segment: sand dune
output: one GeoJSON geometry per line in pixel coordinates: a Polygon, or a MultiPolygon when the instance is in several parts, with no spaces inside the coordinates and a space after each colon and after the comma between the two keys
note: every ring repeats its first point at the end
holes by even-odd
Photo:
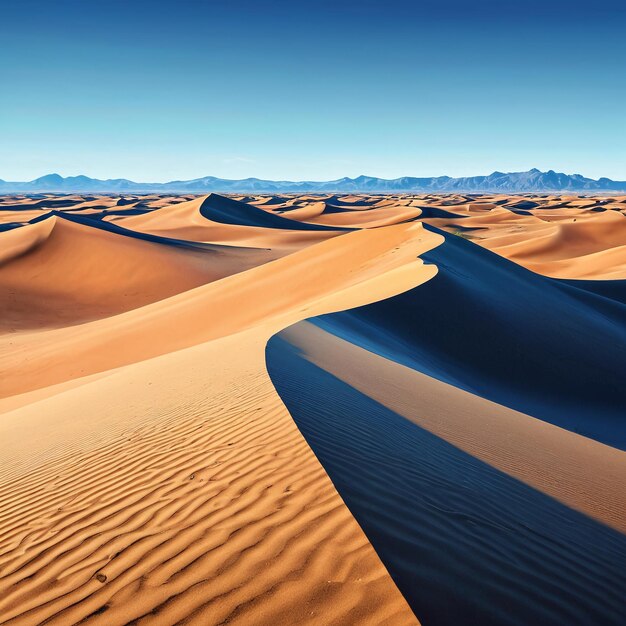
{"type": "Polygon", "coordinates": [[[301,322],[277,335],[299,350],[306,359],[388,408],[423,427],[457,447],[575,509],[626,534],[626,501],[620,477],[626,475],[626,455],[618,450],[509,409],[427,376],[394,360],[380,356],[308,322],[301,322]]]}
{"type": "Polygon", "coordinates": [[[371,619],[384,624],[417,622],[283,408],[264,371],[263,347],[274,330],[306,315],[349,306],[404,290],[433,275],[434,268],[422,268],[416,254],[442,241],[416,224],[383,230],[359,232],[309,248],[273,264],[208,284],[169,299],[75,327],[38,333],[38,342],[27,332],[10,337],[30,353],[27,360],[7,364],[12,373],[25,366],[36,375],[19,391],[115,367],[107,376],[86,379],[82,386],[59,386],[56,393],[35,395],[29,404],[24,397],[3,418],[4,461],[3,594],[2,614],[19,623],[76,623],[82,619],[109,624],[141,619],[170,624],[184,617],[196,623],[249,623],[252,613],[256,623],[320,623],[354,623],[371,619]],[[84,421],[85,398],[89,396],[90,420],[84,421]],[[344,259],[344,268],[337,273],[332,259],[344,259]],[[317,272],[318,280],[303,282],[301,276],[317,272]],[[328,266],[314,267],[319,257],[328,257],[328,266]],[[28,475],[16,489],[14,479],[28,475]],[[141,602],[130,602],[140,589],[141,602]]]}
{"type": "Polygon", "coordinates": [[[610,445],[626,450],[626,430],[621,427],[626,403],[626,390],[621,383],[621,372],[626,371],[626,352],[625,305],[563,282],[537,275],[459,237],[447,234],[445,244],[423,255],[424,259],[438,267],[437,277],[419,288],[369,306],[344,312],[320,321],[332,332],[346,333],[384,356],[390,353],[406,365],[477,395],[610,445]],[[603,346],[601,351],[591,346],[603,346]]]}
{"type": "Polygon", "coordinates": [[[74,623],[125,624],[137,619],[143,623],[173,624],[183,619],[196,624],[241,623],[357,623],[368,618],[387,625],[417,623],[376,556],[283,407],[264,372],[263,343],[255,333],[230,337],[119,370],[107,377],[3,416],[3,441],[6,445],[2,496],[2,567],[0,613],[7,624],[74,623]]]}
{"type": "Polygon", "coordinates": [[[96,222],[75,222],[66,217],[53,215],[46,219],[3,234],[4,245],[0,254],[0,287],[4,295],[0,304],[0,331],[30,328],[37,329],[61,326],[98,319],[134,309],[271,260],[273,255],[267,252],[213,245],[185,245],[165,240],[143,241],[128,231],[124,235],[101,228],[96,222]]]}
{"type": "Polygon", "coordinates": [[[624,389],[626,314],[625,197],[466,195],[288,195],[276,196],[52,195],[0,197],[0,624],[389,624],[622,624],[626,525],[624,389]]]}
{"type": "Polygon", "coordinates": [[[56,329],[44,335],[27,332],[0,337],[0,366],[7,374],[0,383],[0,397],[17,394],[156,356],[230,334],[273,319],[277,328],[314,311],[334,292],[339,291],[343,300],[340,309],[356,305],[350,286],[368,286],[368,298],[385,297],[403,289],[397,287],[421,282],[435,274],[434,266],[423,267],[420,273],[414,268],[422,262],[415,260],[416,255],[439,243],[443,238],[425,231],[420,224],[407,224],[376,230],[363,230],[307,248],[284,258],[133,311],[74,327],[56,329]],[[69,349],[73,358],[66,358],[69,349]]]}
{"type": "Polygon", "coordinates": [[[596,519],[624,520],[623,453],[592,442],[590,448],[583,438],[558,432],[535,420],[452,390],[428,377],[411,371],[335,338],[297,326],[271,339],[266,354],[271,378],[296,423],[422,623],[498,625],[620,624],[623,620],[625,536],[596,519]],[[587,502],[584,496],[577,498],[576,490],[590,494],[599,485],[613,484],[587,502]],[[569,506],[576,500],[594,513],[593,519],[569,506]],[[560,468],[553,475],[540,476],[552,467],[560,468]],[[587,474],[600,470],[596,479],[588,480],[587,474]],[[560,454],[576,454],[570,461],[560,454]],[[618,497],[617,506],[606,498],[618,497]]]}
{"type": "Polygon", "coordinates": [[[193,241],[224,243],[235,246],[268,248],[288,252],[338,235],[345,231],[323,226],[317,227],[304,224],[296,220],[289,220],[244,203],[212,194],[211,196],[196,199],[139,216],[128,217],[119,222],[125,228],[167,237],[175,237],[193,241]],[[231,218],[227,218],[229,207],[237,209],[231,218]],[[226,201],[226,208],[222,205],[226,201]]]}
{"type": "Polygon", "coordinates": [[[432,224],[453,231],[458,228],[477,243],[538,273],[558,278],[626,279],[626,205],[600,205],[596,208],[588,208],[590,203],[587,199],[583,205],[572,201],[545,205],[532,203],[534,208],[515,212],[509,209],[522,203],[511,204],[487,210],[476,210],[476,205],[468,205],[469,210],[460,220],[443,216],[438,220],[431,220],[432,224]]]}
{"type": "Polygon", "coordinates": [[[330,212],[326,209],[321,215],[307,219],[307,223],[321,224],[351,228],[373,228],[411,220],[418,217],[421,213],[420,209],[401,206],[399,207],[388,207],[372,208],[366,211],[345,210],[330,212]]]}

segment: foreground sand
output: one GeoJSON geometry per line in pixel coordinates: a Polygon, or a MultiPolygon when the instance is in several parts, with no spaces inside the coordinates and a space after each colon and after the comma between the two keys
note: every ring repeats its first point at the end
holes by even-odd
{"type": "Polygon", "coordinates": [[[192,623],[358,623],[367,617],[378,623],[411,623],[415,621],[383,567],[293,423],[269,381],[263,366],[263,343],[254,332],[221,340],[119,370],[104,378],[6,415],[10,430],[2,435],[9,448],[7,462],[17,475],[6,477],[3,488],[1,616],[9,623],[38,624],[76,624],[87,618],[93,624],[176,623],[184,619],[192,623]]]}
{"type": "Polygon", "coordinates": [[[212,197],[3,198],[0,202],[0,544],[0,624],[176,624],[416,624],[417,618],[285,407],[266,371],[265,344],[278,333],[333,376],[468,454],[582,514],[620,532],[625,532],[624,452],[475,395],[316,329],[301,320],[388,299],[434,279],[438,268],[417,258],[446,243],[441,235],[424,228],[421,222],[468,239],[538,273],[567,279],[594,278],[613,286],[626,276],[626,199],[430,196],[212,197]]]}
{"type": "MultiPolygon", "coordinates": [[[[303,317],[371,301],[407,289],[430,277],[436,269],[423,267],[415,256],[442,241],[416,224],[355,233],[258,268],[249,277],[244,273],[129,312],[59,329],[57,321],[34,329],[8,333],[3,338],[4,393],[20,392],[5,400],[2,424],[2,588],[0,614],[7,623],[127,623],[133,620],[173,624],[183,619],[197,623],[416,623],[415,618],[285,410],[265,373],[264,348],[269,335],[303,317]],[[318,281],[302,281],[302,277],[318,274],[318,281]],[[328,268],[317,263],[320,256],[328,259],[328,268]],[[341,271],[336,271],[334,259],[343,261],[341,271]]],[[[31,299],[12,300],[18,316],[22,302],[30,312],[31,299]]],[[[15,261],[20,264],[41,251],[41,245],[15,261]]]]}

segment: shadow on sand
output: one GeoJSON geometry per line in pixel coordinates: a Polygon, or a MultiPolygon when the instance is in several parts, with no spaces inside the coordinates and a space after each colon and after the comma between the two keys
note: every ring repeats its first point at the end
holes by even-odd
{"type": "Polygon", "coordinates": [[[266,354],[269,375],[293,418],[384,563],[399,588],[424,626],[491,625],[507,626],[620,625],[626,623],[623,599],[626,588],[626,537],[565,506],[458,449],[398,415],[301,357],[297,350],[278,334],[269,341],[266,354]]]}

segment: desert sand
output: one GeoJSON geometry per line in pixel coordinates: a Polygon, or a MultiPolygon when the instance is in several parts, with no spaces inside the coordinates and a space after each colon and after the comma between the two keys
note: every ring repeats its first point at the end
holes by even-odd
{"type": "Polygon", "coordinates": [[[623,623],[626,558],[626,387],[626,197],[464,195],[140,196],[44,195],[0,197],[0,624],[16,624],[436,624],[623,623]]]}

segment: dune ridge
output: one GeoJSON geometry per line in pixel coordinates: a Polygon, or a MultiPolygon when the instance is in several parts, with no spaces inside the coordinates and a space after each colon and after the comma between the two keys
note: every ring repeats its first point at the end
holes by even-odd
{"type": "Polygon", "coordinates": [[[155,238],[148,240],[133,236],[131,231],[112,230],[92,221],[61,215],[51,215],[44,219],[6,233],[3,238],[7,242],[0,256],[0,287],[5,295],[0,305],[0,330],[52,327],[60,327],[102,318],[141,307],[274,259],[272,253],[208,244],[180,245],[184,242],[155,238]]]}
{"type": "Polygon", "coordinates": [[[317,320],[322,327],[384,356],[388,356],[428,375],[485,398],[620,449],[626,449],[626,431],[622,406],[626,406],[626,391],[621,383],[621,373],[626,367],[626,329],[623,323],[626,313],[624,304],[573,284],[541,276],[457,236],[446,234],[445,244],[425,254],[423,259],[438,266],[438,275],[419,289],[405,292],[385,301],[317,320]]]}
{"type": "Polygon", "coordinates": [[[416,254],[441,241],[441,237],[426,232],[420,224],[389,226],[386,230],[366,230],[350,233],[339,239],[320,243],[278,260],[171,297],[159,303],[71,328],[54,329],[44,336],[37,333],[37,342],[29,332],[0,336],[0,365],[7,373],[0,385],[0,397],[14,395],[179,349],[245,329],[273,318],[277,327],[319,304],[334,290],[344,290],[345,308],[354,305],[348,287],[367,281],[383,298],[397,290],[394,284],[410,284],[421,276],[428,277],[434,275],[434,266],[425,267],[421,273],[413,272],[421,262],[415,259],[416,254]],[[398,281],[390,280],[386,286],[381,274],[393,272],[398,281]],[[353,261],[334,264],[335,260],[351,257],[353,261]],[[67,360],[67,349],[72,350],[73,360],[67,360]],[[304,273],[310,278],[306,282],[300,278],[304,273]],[[156,336],[163,337],[158,343],[151,340],[156,336]],[[171,319],[177,319],[177,324],[172,326],[171,319]],[[324,257],[329,263],[318,263],[324,257]],[[21,357],[15,360],[16,349],[21,357]]]}
{"type": "Polygon", "coordinates": [[[1,510],[0,613],[7,624],[140,623],[251,623],[309,623],[418,623],[285,410],[266,375],[264,345],[275,330],[306,315],[350,306],[404,290],[432,276],[436,268],[423,266],[417,254],[443,241],[417,224],[357,232],[310,247],[279,260],[129,311],[69,328],[32,332],[6,334],[4,363],[9,371],[30,371],[29,384],[8,388],[22,393],[16,405],[7,404],[0,423],[3,460],[0,493],[1,510]],[[27,362],[10,349],[18,340],[29,355],[27,362]],[[242,290],[247,291],[245,310],[234,316],[242,290]],[[128,337],[145,337],[131,346],[121,333],[126,326],[128,337]],[[330,268],[317,267],[316,259],[328,257],[330,268]],[[343,259],[342,272],[333,267],[333,259],[343,259]],[[318,275],[318,280],[301,281],[305,274],[318,275]],[[28,388],[37,389],[28,403],[28,388]],[[45,391],[42,384],[60,383],[45,391]]]}
{"type": "Polygon", "coordinates": [[[386,407],[412,421],[463,450],[569,506],[621,532],[626,534],[626,500],[620,477],[626,475],[626,454],[616,449],[489,401],[427,376],[390,358],[386,358],[328,332],[310,322],[302,322],[280,332],[278,336],[300,351],[304,358],[386,407]],[[354,369],[357,362],[362,366],[354,369]]]}

